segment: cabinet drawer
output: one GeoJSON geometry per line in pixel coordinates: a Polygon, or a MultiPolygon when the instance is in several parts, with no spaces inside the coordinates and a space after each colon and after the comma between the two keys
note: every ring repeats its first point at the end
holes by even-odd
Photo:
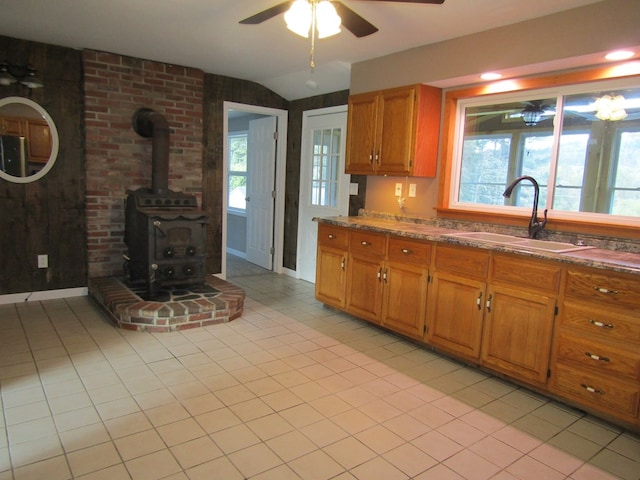
{"type": "Polygon", "coordinates": [[[431,245],[421,242],[396,237],[392,237],[389,239],[388,252],[388,258],[391,260],[396,260],[419,264],[428,265],[430,261],[431,251],[431,245]]]}
{"type": "Polygon", "coordinates": [[[435,265],[437,270],[441,270],[458,273],[483,279],[487,278],[489,263],[489,254],[483,250],[460,247],[454,247],[439,245],[436,248],[435,265]]]}
{"type": "Polygon", "coordinates": [[[640,278],[613,273],[598,272],[590,270],[581,270],[569,269],[567,273],[567,278],[565,292],[565,296],[594,300],[601,304],[640,308],[640,278]]]}
{"type": "Polygon", "coordinates": [[[348,245],[348,230],[345,228],[327,224],[320,223],[318,226],[318,245],[331,246],[346,249],[348,245]]]}
{"type": "Polygon", "coordinates": [[[612,309],[607,310],[599,309],[593,305],[565,300],[562,308],[560,321],[561,325],[589,333],[596,336],[613,340],[619,340],[631,342],[640,343],[640,318],[636,318],[616,311],[612,309]]]}
{"type": "Polygon", "coordinates": [[[502,283],[508,286],[518,285],[529,289],[533,289],[544,292],[554,294],[558,292],[561,280],[562,268],[560,264],[551,264],[538,260],[533,261],[520,257],[494,254],[491,269],[491,276],[493,281],[502,283]]]}
{"type": "Polygon", "coordinates": [[[368,232],[350,231],[350,253],[373,255],[383,257],[385,253],[386,245],[386,236],[382,234],[377,234],[368,232]]]}
{"type": "Polygon", "coordinates": [[[629,417],[636,417],[638,412],[638,403],[640,390],[636,384],[625,382],[614,378],[601,376],[582,369],[571,367],[560,363],[556,365],[554,387],[558,390],[581,402],[607,410],[613,415],[618,416],[622,414],[629,417]]]}
{"type": "Polygon", "coordinates": [[[592,341],[579,337],[575,337],[563,332],[558,339],[557,353],[559,360],[568,360],[596,370],[605,375],[609,374],[627,378],[631,380],[640,380],[640,354],[614,347],[607,344],[592,341]]]}

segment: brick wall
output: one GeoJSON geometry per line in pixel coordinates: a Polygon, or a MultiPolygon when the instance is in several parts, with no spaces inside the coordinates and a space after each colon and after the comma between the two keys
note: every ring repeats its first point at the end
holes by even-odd
{"type": "Polygon", "coordinates": [[[122,276],[123,255],[127,249],[123,241],[124,229],[124,202],[127,190],[151,186],[151,140],[138,135],[131,127],[131,119],[134,112],[140,107],[150,108],[164,115],[170,126],[169,189],[196,195],[201,206],[202,192],[203,132],[202,119],[204,73],[198,70],[85,49],[83,53],[85,100],[85,125],[87,193],[86,197],[88,268],[88,277],[122,276]]]}

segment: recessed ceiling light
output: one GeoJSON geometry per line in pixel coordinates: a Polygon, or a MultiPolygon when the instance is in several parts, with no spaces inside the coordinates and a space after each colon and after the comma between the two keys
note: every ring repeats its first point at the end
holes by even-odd
{"type": "Polygon", "coordinates": [[[635,55],[633,51],[625,50],[617,50],[619,51],[614,51],[607,54],[605,55],[605,59],[614,61],[621,60],[625,60],[631,58],[635,55]]]}
{"type": "Polygon", "coordinates": [[[501,78],[502,78],[502,74],[495,72],[486,72],[481,75],[481,79],[484,80],[497,80],[501,78]]]}

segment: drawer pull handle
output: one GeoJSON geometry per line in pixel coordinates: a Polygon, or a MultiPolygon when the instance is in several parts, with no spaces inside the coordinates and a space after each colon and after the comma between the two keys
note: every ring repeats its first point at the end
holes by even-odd
{"type": "Polygon", "coordinates": [[[361,241],[361,245],[365,246],[369,246],[372,244],[369,242],[365,241],[361,241]]]}
{"type": "Polygon", "coordinates": [[[585,352],[585,355],[593,360],[597,361],[610,362],[610,360],[608,357],[604,357],[596,354],[592,354],[589,352],[585,352]]]}
{"type": "Polygon", "coordinates": [[[381,282],[382,276],[382,268],[380,267],[377,272],[377,278],[379,282],[381,282]]]}
{"type": "Polygon", "coordinates": [[[403,254],[407,255],[409,254],[413,254],[413,251],[405,248],[404,248],[401,250],[403,254]]]}
{"type": "Polygon", "coordinates": [[[598,321],[590,319],[589,318],[589,322],[593,325],[600,328],[604,328],[613,329],[614,327],[614,325],[610,323],[605,323],[598,321]]]}
{"type": "Polygon", "coordinates": [[[585,384],[581,384],[581,387],[585,389],[587,391],[591,393],[601,394],[599,395],[601,395],[605,393],[604,391],[585,384]]]}
{"type": "Polygon", "coordinates": [[[487,310],[490,314],[491,310],[492,298],[492,294],[490,294],[487,300],[486,305],[487,310]]]}
{"type": "Polygon", "coordinates": [[[599,293],[617,295],[619,292],[616,290],[611,290],[606,288],[595,286],[594,289],[595,290],[599,292],[599,293]]]}
{"type": "Polygon", "coordinates": [[[344,272],[346,264],[346,259],[343,257],[341,261],[341,268],[344,272]]]}

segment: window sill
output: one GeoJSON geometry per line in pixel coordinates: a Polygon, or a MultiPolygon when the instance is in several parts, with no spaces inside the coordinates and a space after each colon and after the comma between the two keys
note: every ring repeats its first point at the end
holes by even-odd
{"type": "MultiPolygon", "coordinates": [[[[638,239],[640,232],[640,228],[636,225],[616,223],[603,223],[590,220],[576,220],[557,218],[549,218],[547,224],[546,228],[550,230],[593,235],[600,235],[606,237],[638,239]]],[[[530,218],[530,214],[510,214],[491,212],[483,212],[471,210],[444,208],[436,208],[437,217],[457,220],[479,222],[501,225],[526,227],[530,218]]],[[[539,219],[543,213],[539,212],[539,219]]]]}

